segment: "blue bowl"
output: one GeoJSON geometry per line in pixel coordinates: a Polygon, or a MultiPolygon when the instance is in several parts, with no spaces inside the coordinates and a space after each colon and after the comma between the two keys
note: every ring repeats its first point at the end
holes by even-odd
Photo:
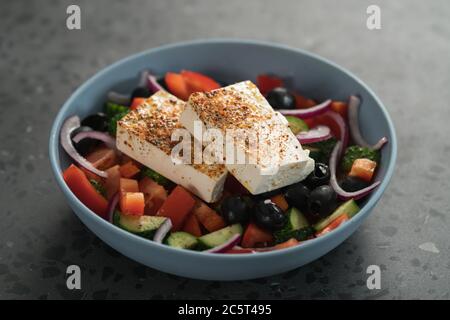
{"type": "Polygon", "coordinates": [[[304,265],[322,256],[340,244],[354,232],[373,209],[385,190],[393,174],[397,151],[397,143],[393,124],[383,104],[371,90],[354,75],[333,63],[311,53],[277,44],[243,40],[220,40],[195,41],[169,45],[149,50],[116,62],[98,73],[77,89],[61,109],[53,124],[49,144],[49,151],[52,168],[58,184],[72,209],[85,225],[100,238],[109,245],[126,256],[150,267],[169,273],[185,277],[210,280],[238,280],[262,277],[284,272],[304,265]],[[95,214],[76,198],[62,179],[62,171],[72,162],[60,147],[58,135],[63,121],[68,117],[75,114],[83,117],[101,109],[107,91],[113,89],[122,92],[129,92],[137,82],[138,74],[142,69],[148,69],[157,74],[161,75],[168,71],[187,69],[203,72],[227,83],[237,82],[243,80],[254,80],[259,73],[273,73],[290,79],[293,86],[298,85],[301,92],[318,100],[331,99],[346,100],[350,94],[359,94],[363,101],[360,118],[363,134],[369,142],[374,143],[382,136],[388,137],[389,143],[383,148],[382,159],[377,178],[382,180],[382,184],[367,198],[360,212],[349,221],[334,231],[321,237],[308,241],[298,246],[276,251],[255,254],[231,255],[205,253],[178,249],[155,243],[122,230],[104,220],[95,214]]]}

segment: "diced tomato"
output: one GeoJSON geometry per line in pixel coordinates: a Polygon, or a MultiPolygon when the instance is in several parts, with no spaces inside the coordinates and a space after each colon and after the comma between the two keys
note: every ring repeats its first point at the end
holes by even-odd
{"type": "Polygon", "coordinates": [[[330,108],[334,111],[338,113],[345,119],[347,118],[347,116],[348,104],[344,102],[340,101],[332,101],[330,108]]]}
{"type": "Polygon", "coordinates": [[[343,223],[349,220],[349,217],[347,213],[344,213],[342,214],[331,222],[330,223],[330,224],[320,231],[321,232],[316,233],[316,237],[318,237],[330,232],[338,227],[343,223]]]}
{"type": "Polygon", "coordinates": [[[241,244],[242,247],[247,248],[251,248],[255,247],[262,246],[273,241],[273,237],[271,233],[260,228],[256,225],[254,223],[250,223],[244,233],[243,238],[241,244]]]}
{"type": "Polygon", "coordinates": [[[309,108],[314,106],[318,103],[312,99],[307,98],[299,94],[294,94],[296,102],[296,108],[301,109],[309,108]]]}
{"type": "Polygon", "coordinates": [[[139,188],[137,180],[124,178],[120,178],[119,186],[120,192],[124,193],[127,192],[139,192],[139,188]]]}
{"type": "Polygon", "coordinates": [[[283,87],[284,85],[283,80],[277,77],[264,74],[262,74],[257,77],[257,86],[262,94],[264,95],[266,94],[273,89],[277,87],[283,87]]]}
{"type": "Polygon", "coordinates": [[[196,72],[184,70],[181,73],[189,89],[190,93],[199,92],[209,91],[220,88],[220,84],[211,78],[203,74],[196,72]]]}
{"type": "Polygon", "coordinates": [[[230,254],[238,254],[253,253],[254,251],[254,250],[246,248],[239,249],[235,248],[231,248],[233,249],[230,249],[226,251],[225,252],[225,253],[230,254]]]}
{"type": "Polygon", "coordinates": [[[171,193],[161,207],[157,213],[158,216],[164,216],[170,218],[172,222],[173,227],[172,228],[173,231],[179,231],[181,228],[190,211],[191,211],[195,204],[195,200],[193,196],[186,190],[182,186],[177,186],[171,193]]]}
{"type": "Polygon", "coordinates": [[[193,212],[196,216],[199,221],[209,232],[213,232],[220,229],[225,227],[226,225],[224,220],[216,211],[212,209],[206,204],[202,200],[197,200],[195,205],[193,209],[193,212]]]}
{"type": "Polygon", "coordinates": [[[233,195],[249,194],[249,191],[234,177],[230,174],[229,174],[225,180],[224,189],[229,192],[233,195]]]}
{"type": "Polygon", "coordinates": [[[278,207],[284,211],[287,211],[289,207],[289,206],[285,198],[282,194],[277,194],[279,195],[272,196],[270,199],[273,203],[277,205],[278,207]]]}
{"type": "Polygon", "coordinates": [[[98,148],[88,155],[86,157],[87,160],[92,163],[92,165],[96,168],[100,170],[105,170],[117,164],[118,159],[116,154],[115,151],[104,146],[98,148]]]}
{"type": "Polygon", "coordinates": [[[120,172],[122,177],[127,178],[131,178],[140,172],[140,165],[134,161],[130,161],[120,166],[120,172]]]}
{"type": "Polygon", "coordinates": [[[122,213],[126,215],[136,215],[140,216],[144,214],[144,209],[145,205],[144,194],[140,192],[125,192],[121,194],[120,201],[120,208],[122,213]]]}
{"type": "Polygon", "coordinates": [[[116,165],[106,170],[108,177],[107,176],[105,183],[105,187],[108,200],[109,199],[114,196],[114,194],[118,192],[119,190],[121,174],[120,173],[120,165],[116,165]]]}
{"type": "Polygon", "coordinates": [[[357,159],[354,161],[350,171],[348,175],[350,176],[357,177],[368,182],[372,180],[377,164],[376,162],[369,159],[363,158],[359,159],[357,159]]]}
{"type": "Polygon", "coordinates": [[[68,186],[75,195],[81,202],[98,215],[104,218],[106,218],[108,204],[106,199],[98,193],[89,181],[85,174],[79,168],[72,164],[70,167],[65,170],[63,174],[63,178],[68,186]]]}
{"type": "Polygon", "coordinates": [[[190,93],[189,89],[185,80],[184,77],[180,74],[169,72],[165,74],[165,82],[170,92],[179,98],[185,101],[187,101],[189,97],[190,93]]]}
{"type": "Polygon", "coordinates": [[[155,215],[161,207],[167,198],[168,194],[164,187],[160,185],[153,180],[147,177],[145,177],[139,181],[139,190],[144,193],[145,202],[145,206],[144,213],[147,215],[155,215]]]}
{"type": "Polygon", "coordinates": [[[146,99],[147,98],[139,97],[135,97],[132,101],[132,102],[129,108],[130,110],[134,110],[138,108],[137,107],[141,105],[146,99]]]}
{"type": "Polygon", "coordinates": [[[183,231],[195,236],[198,237],[202,236],[202,233],[199,221],[198,220],[196,215],[192,213],[188,216],[188,217],[184,225],[183,230],[183,231]]]}
{"type": "Polygon", "coordinates": [[[301,243],[302,242],[300,242],[294,238],[292,238],[282,243],[276,245],[272,247],[268,248],[254,249],[257,251],[263,251],[261,252],[268,251],[273,251],[287,248],[295,246],[301,243]]]}

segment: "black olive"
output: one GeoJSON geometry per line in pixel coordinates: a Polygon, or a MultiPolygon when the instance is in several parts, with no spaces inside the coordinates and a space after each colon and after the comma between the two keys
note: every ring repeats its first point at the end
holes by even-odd
{"type": "Polygon", "coordinates": [[[260,201],[256,203],[254,210],[254,215],[255,223],[261,227],[266,229],[273,230],[277,230],[282,228],[286,225],[287,217],[279,207],[269,200],[263,200],[265,201],[260,201]]]}
{"type": "Polygon", "coordinates": [[[368,186],[370,184],[369,183],[363,180],[356,177],[347,176],[340,184],[341,188],[348,192],[354,192],[362,189],[368,186]]]}
{"type": "Polygon", "coordinates": [[[249,197],[241,196],[232,196],[225,199],[224,200],[221,205],[220,210],[222,217],[230,224],[240,223],[244,223],[249,220],[250,214],[252,207],[252,203],[249,197]]]}
{"type": "Polygon", "coordinates": [[[309,174],[305,181],[305,183],[309,188],[313,189],[319,186],[323,185],[328,184],[330,177],[330,171],[328,165],[321,163],[317,162],[316,161],[314,170],[309,174]]]}
{"type": "Polygon", "coordinates": [[[310,195],[310,191],[308,187],[307,187],[302,183],[297,183],[295,184],[287,187],[284,193],[284,195],[289,205],[294,207],[300,210],[304,210],[307,208],[308,200],[308,199],[310,195]]]}
{"type": "Polygon", "coordinates": [[[107,131],[108,125],[108,120],[106,114],[99,112],[100,113],[93,114],[88,116],[81,121],[81,126],[86,126],[92,128],[92,130],[100,131],[104,132],[107,131]]]}
{"type": "Polygon", "coordinates": [[[308,200],[308,206],[309,212],[313,215],[318,214],[322,219],[330,214],[331,214],[333,209],[335,208],[337,196],[334,190],[328,185],[322,185],[312,190],[310,196],[308,200]]]}
{"type": "MultiPolygon", "coordinates": [[[[92,139],[86,138],[77,143],[73,141],[72,141],[75,148],[78,152],[80,154],[84,156],[85,155],[89,153],[98,143],[98,141],[92,139]]],[[[71,138],[75,137],[78,133],[92,131],[92,128],[85,126],[80,126],[72,132],[71,137],[71,138]]]]}
{"type": "Polygon", "coordinates": [[[132,100],[137,97],[148,98],[151,94],[150,90],[148,88],[144,87],[136,87],[138,88],[134,89],[131,95],[131,100],[132,100]]]}
{"type": "Polygon", "coordinates": [[[282,109],[294,109],[296,106],[295,96],[289,92],[286,88],[280,87],[278,87],[268,92],[267,96],[267,100],[269,103],[273,108],[282,109]]]}

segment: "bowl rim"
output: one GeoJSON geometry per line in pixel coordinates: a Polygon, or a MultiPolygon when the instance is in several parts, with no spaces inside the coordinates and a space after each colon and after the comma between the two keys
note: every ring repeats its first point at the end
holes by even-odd
{"type": "Polygon", "coordinates": [[[350,71],[323,57],[305,50],[278,43],[258,40],[229,38],[213,38],[211,39],[199,39],[172,43],[148,49],[125,57],[103,68],[92,76],[77,88],[65,102],[58,112],[52,124],[49,140],[49,157],[53,173],[60,188],[69,201],[73,203],[85,214],[89,214],[95,222],[101,224],[110,232],[117,232],[132,241],[136,241],[156,249],[167,250],[172,253],[201,258],[232,259],[254,259],[278,256],[304,250],[310,247],[322,244],[343,233],[352,225],[358,224],[369,214],[384,192],[391,180],[395,167],[397,155],[397,139],[393,123],[384,105],[372,89],[350,71]],[[63,116],[77,96],[104,74],[123,64],[152,53],[184,47],[208,45],[206,44],[233,45],[246,45],[276,49],[306,56],[319,61],[347,75],[364,88],[374,99],[387,122],[390,137],[391,157],[390,161],[387,165],[386,173],[380,185],[370,197],[366,204],[361,209],[359,213],[340,227],[325,235],[304,242],[300,245],[279,250],[244,254],[219,254],[181,249],[160,244],[125,231],[98,216],[81,202],[72,192],[63,180],[59,157],[59,131],[64,120],[63,116]]]}

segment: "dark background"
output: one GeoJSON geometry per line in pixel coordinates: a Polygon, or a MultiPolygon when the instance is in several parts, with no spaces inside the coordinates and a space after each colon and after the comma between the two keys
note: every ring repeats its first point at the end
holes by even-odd
{"type": "Polygon", "coordinates": [[[0,177],[1,181],[0,204],[0,298],[54,299],[65,298],[251,298],[353,298],[362,299],[449,298],[450,270],[449,241],[449,202],[450,114],[450,1],[294,1],[73,1],[81,6],[82,31],[68,31],[65,25],[67,1],[1,1],[0,5],[0,177]],[[130,54],[171,42],[208,37],[228,37],[251,38],[280,42],[317,53],[347,68],[363,79],[383,100],[395,123],[399,141],[399,153],[396,171],[391,184],[373,213],[356,233],[343,244],[322,258],[306,266],[284,274],[258,280],[233,282],[208,282],[179,278],[144,267],[113,251],[88,231],[72,213],[53,179],[47,155],[47,143],[51,124],[59,108],[76,88],[95,73],[113,62],[130,54]],[[82,290],[70,293],[65,286],[65,270],[68,264],[76,264],[82,267],[82,290]],[[370,31],[366,28],[366,9],[369,4],[378,4],[382,11],[382,30],[370,31]],[[370,291],[366,286],[366,267],[373,263],[382,268],[382,289],[370,291]]]}

